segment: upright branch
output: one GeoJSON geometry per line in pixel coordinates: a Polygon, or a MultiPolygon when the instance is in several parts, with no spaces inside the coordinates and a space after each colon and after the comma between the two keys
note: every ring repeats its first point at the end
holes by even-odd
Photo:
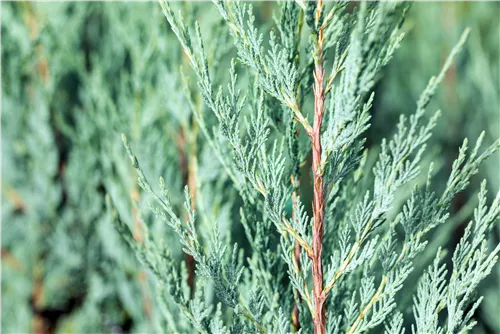
{"type": "Polygon", "coordinates": [[[323,26],[320,26],[321,12],[323,5],[322,1],[318,1],[316,11],[316,27],[319,27],[315,33],[316,41],[314,52],[314,102],[315,100],[314,113],[313,130],[310,135],[312,146],[312,168],[314,185],[313,210],[314,219],[313,220],[312,245],[312,265],[313,285],[314,313],[313,318],[315,334],[323,334],[326,330],[326,307],[325,302],[326,298],[323,295],[323,277],[322,254],[322,248],[324,228],[324,217],[325,207],[323,174],[320,167],[321,163],[322,150],[321,143],[321,126],[323,121],[325,96],[324,89],[324,78],[323,37],[323,26]]]}
{"type": "MultiPolygon", "coordinates": [[[[298,332],[301,328],[300,321],[300,313],[298,303],[302,303],[302,297],[299,291],[297,291],[297,300],[294,304],[292,315],[292,322],[295,329],[298,332]]],[[[292,220],[294,220],[297,214],[296,210],[297,206],[297,200],[299,189],[299,178],[295,179],[294,174],[291,175],[293,187],[295,188],[292,194],[292,220]]],[[[301,271],[301,262],[300,258],[302,247],[297,239],[295,241],[294,254],[295,260],[297,264],[297,270],[301,271]]],[[[298,136],[298,129],[297,134],[298,136]]]]}
{"type": "MultiPolygon", "coordinates": [[[[138,203],[140,203],[140,192],[135,183],[130,193],[133,202],[131,208],[133,219],[133,237],[136,242],[140,244],[144,243],[144,233],[141,220],[139,214],[137,207],[138,203]]],[[[143,305],[143,309],[147,317],[150,318],[152,310],[152,302],[148,292],[147,274],[145,270],[141,270],[137,276],[140,286],[143,305]]]]}
{"type": "MultiPolygon", "coordinates": [[[[194,147],[197,133],[197,129],[193,121],[193,134],[186,134],[186,126],[182,125],[177,144],[180,158],[180,167],[182,175],[183,185],[187,185],[191,191],[191,206],[195,208],[196,188],[196,172],[195,168],[196,162],[196,152],[194,147]]],[[[190,297],[193,298],[195,289],[195,262],[193,257],[189,254],[185,254],[185,259],[187,266],[188,277],[187,282],[190,289],[190,297]]],[[[185,212],[185,220],[188,221],[189,217],[189,213],[185,212]]]]}

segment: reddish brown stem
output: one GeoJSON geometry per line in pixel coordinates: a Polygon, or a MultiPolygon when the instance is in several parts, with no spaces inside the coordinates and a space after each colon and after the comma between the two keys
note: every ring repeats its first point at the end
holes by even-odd
{"type": "MultiPolygon", "coordinates": [[[[294,305],[292,316],[292,323],[296,331],[299,331],[301,327],[300,322],[300,314],[298,304],[302,302],[302,297],[299,292],[297,292],[298,296],[297,297],[298,301],[294,305]]],[[[294,256],[297,264],[297,268],[300,272],[301,268],[301,264],[300,257],[302,247],[301,247],[299,241],[295,241],[294,256]]],[[[294,219],[296,214],[295,209],[297,206],[297,193],[295,190],[292,194],[292,220],[294,219]]],[[[298,179],[297,182],[297,192],[298,190],[298,179]]]]}
{"type": "MultiPolygon", "coordinates": [[[[315,334],[324,334],[326,331],[326,307],[325,302],[326,298],[323,293],[322,243],[324,230],[324,213],[325,209],[324,198],[324,189],[323,174],[321,170],[321,157],[322,153],[321,138],[321,128],[324,112],[324,105],[325,95],[324,90],[323,27],[320,27],[318,32],[316,50],[315,49],[314,94],[315,100],[313,130],[310,135],[312,144],[312,165],[314,192],[313,203],[313,220],[312,243],[313,254],[312,255],[312,265],[313,287],[314,310],[313,321],[315,334]]],[[[321,15],[322,5],[322,1],[318,1],[317,10],[317,22],[321,15]]]]}
{"type": "Polygon", "coordinates": [[[19,194],[7,184],[3,183],[2,186],[2,191],[6,198],[11,204],[15,209],[16,211],[23,212],[25,209],[25,204],[23,200],[19,194]]]}
{"type": "MultiPolygon", "coordinates": [[[[190,287],[190,291],[191,299],[194,295],[195,283],[195,262],[194,258],[190,255],[186,255],[187,268],[188,272],[188,286],[190,287]]],[[[196,182],[193,163],[190,161],[188,168],[188,178],[187,183],[190,190],[191,198],[191,208],[195,208],[196,188],[196,182]]]]}
{"type": "MultiPolygon", "coordinates": [[[[180,156],[180,161],[179,161],[182,174],[183,185],[187,184],[190,190],[191,194],[191,207],[194,208],[195,206],[196,186],[195,175],[194,167],[190,158],[188,155],[187,149],[188,143],[187,143],[185,131],[184,127],[181,127],[181,129],[177,143],[180,156]]],[[[191,299],[194,295],[195,283],[195,263],[194,258],[190,255],[186,254],[185,259],[187,267],[188,275],[187,281],[190,291],[191,299]]],[[[188,213],[186,213],[186,219],[188,219],[188,213]]]]}
{"type": "MultiPolygon", "coordinates": [[[[39,310],[43,309],[44,299],[44,288],[42,274],[40,270],[35,269],[33,274],[34,274],[33,280],[34,282],[32,290],[32,303],[34,310],[39,310]]],[[[51,332],[49,329],[50,327],[50,320],[37,312],[33,316],[31,323],[33,332],[37,334],[47,334],[51,332]]]]}
{"type": "Polygon", "coordinates": [[[22,263],[12,254],[7,250],[3,248],[1,248],[1,260],[4,262],[10,267],[21,272],[25,270],[24,269],[22,263]]]}
{"type": "Polygon", "coordinates": [[[147,274],[145,271],[141,271],[138,276],[139,281],[143,299],[143,309],[147,319],[151,319],[152,307],[152,303],[148,288],[147,274]]]}
{"type": "MultiPolygon", "coordinates": [[[[24,7],[23,16],[24,22],[28,29],[30,37],[32,41],[36,40],[39,36],[40,32],[39,21],[37,14],[33,5],[26,2],[21,3],[24,7]]],[[[49,65],[48,61],[46,57],[42,56],[44,52],[44,47],[41,45],[37,45],[34,50],[39,59],[36,65],[36,68],[44,85],[46,84],[50,74],[49,69],[49,65]]]]}
{"type": "MultiPolygon", "coordinates": [[[[137,276],[141,292],[143,305],[143,309],[145,314],[148,319],[151,317],[151,298],[148,292],[147,275],[145,271],[140,271],[137,276]]],[[[133,236],[135,241],[139,243],[143,243],[144,239],[144,234],[142,224],[137,211],[133,204],[131,208],[134,223],[133,226],[133,236]]],[[[134,201],[138,203],[140,200],[140,194],[136,184],[131,192],[131,196],[134,201]]]]}
{"type": "MultiPolygon", "coordinates": [[[[141,222],[138,215],[135,205],[132,205],[131,208],[133,219],[133,236],[135,241],[139,243],[143,243],[143,234],[141,222]]],[[[137,203],[139,203],[140,197],[139,192],[136,186],[135,185],[130,194],[131,198],[137,203]]]]}

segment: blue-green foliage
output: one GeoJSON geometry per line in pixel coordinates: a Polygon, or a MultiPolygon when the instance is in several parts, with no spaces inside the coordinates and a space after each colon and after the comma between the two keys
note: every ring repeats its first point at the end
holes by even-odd
{"type": "MultiPolygon", "coordinates": [[[[475,175],[479,173],[498,189],[496,174],[482,171],[481,164],[499,149],[498,128],[473,121],[464,132],[453,133],[453,148],[436,145],[436,129],[443,129],[442,115],[466,115],[466,102],[451,103],[440,95],[449,75],[463,66],[475,89],[460,81],[464,97],[480,91],[482,116],[498,123],[498,115],[488,105],[498,100],[498,84],[491,75],[482,82],[477,76],[495,66],[483,50],[481,29],[466,30],[443,50],[407,44],[405,39],[418,40],[410,27],[436,15],[436,11],[405,2],[326,2],[319,17],[316,2],[252,3],[221,1],[210,3],[6,3],[2,9],[2,328],[5,333],[39,331],[87,333],[137,332],[142,333],[288,333],[298,331],[311,334],[315,308],[311,269],[313,213],[309,210],[313,179],[310,159],[314,112],[314,68],[323,54],[325,61],[325,114],[321,131],[322,154],[318,172],[324,180],[325,227],[323,243],[324,291],[327,308],[327,332],[450,333],[485,326],[475,315],[483,302],[485,315],[492,313],[490,295],[482,301],[480,284],[495,268],[499,246],[493,235],[499,219],[499,195],[489,205],[486,180],[479,187],[475,175]],[[457,240],[448,240],[456,223],[470,216],[474,207],[473,220],[457,240]],[[473,199],[457,211],[458,198],[479,188],[479,205],[473,199]],[[426,48],[420,62],[405,63],[402,56],[426,48]],[[394,85],[406,80],[413,96],[395,99],[402,87],[394,85]],[[435,156],[438,148],[450,155],[449,164],[435,156]],[[470,149],[465,134],[478,138],[470,149]],[[321,32],[325,38],[321,49],[317,46],[321,32]],[[443,57],[442,71],[438,63],[432,57],[443,57]],[[432,112],[435,103],[444,111],[432,112]]],[[[486,5],[472,5],[484,20],[494,21],[486,5]]]]}

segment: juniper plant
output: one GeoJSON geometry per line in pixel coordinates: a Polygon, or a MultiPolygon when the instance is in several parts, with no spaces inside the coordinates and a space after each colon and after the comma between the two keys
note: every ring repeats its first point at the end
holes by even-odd
{"type": "MultiPolygon", "coordinates": [[[[195,259],[197,277],[212,279],[217,300],[234,311],[230,328],[223,326],[220,307],[209,322],[208,311],[202,312],[200,288],[191,302],[180,293],[177,271],[168,254],[168,247],[155,242],[142,246],[133,241],[126,226],[118,220],[118,227],[142,261],[149,266],[196,329],[201,332],[287,332],[291,329],[317,333],[365,332],[378,328],[383,322],[388,333],[404,332],[405,305],[397,298],[411,272],[415,262],[424,250],[431,230],[447,221],[450,204],[455,196],[465,189],[483,161],[499,148],[499,140],[481,153],[482,133],[469,155],[467,140],[461,146],[444,189],[439,196],[431,187],[433,169],[431,163],[425,186],[416,182],[421,171],[427,143],[438,120],[439,111],[426,120],[426,109],[449,68],[466,41],[469,31],[465,31],[437,76],[431,78],[418,99],[416,111],[408,118],[401,116],[393,137],[383,141],[371,174],[367,162],[364,135],[370,124],[374,85],[403,39],[402,26],[411,4],[402,2],[362,2],[352,7],[348,2],[310,2],[282,3],[275,27],[270,31],[268,50],[257,28],[252,6],[239,2],[213,1],[233,38],[238,60],[232,60],[227,91],[215,88],[212,72],[217,71],[207,60],[200,24],[196,21],[193,37],[180,12],[176,15],[168,2],[160,1],[162,10],[179,41],[198,82],[198,88],[205,104],[217,118],[212,133],[207,128],[207,115],[200,111],[195,114],[196,121],[241,198],[240,218],[251,246],[248,264],[252,270],[246,270],[235,244],[230,257],[226,255],[217,223],[213,221],[213,240],[206,247],[198,236],[195,212],[188,187],[186,191],[187,223],[174,212],[162,178],[159,193],[149,183],[125,136],[123,141],[138,176],[141,188],[154,197],[159,207],[151,206],[156,215],[177,233],[185,252],[195,259]],[[312,218],[307,212],[297,193],[301,165],[307,164],[309,153],[311,157],[312,218]],[[249,109],[238,85],[238,73],[254,84],[249,91],[249,109]],[[396,203],[401,190],[413,184],[413,190],[400,208],[396,203]],[[274,267],[282,270],[287,266],[288,279],[272,275],[274,267]],[[286,206],[291,199],[293,208],[291,215],[286,206]],[[229,150],[233,156],[229,162],[224,154],[229,150]],[[305,21],[307,33],[301,28],[305,21]]],[[[439,264],[442,252],[438,252],[435,263],[422,277],[416,293],[414,308],[415,321],[414,332],[458,332],[474,327],[472,316],[480,301],[471,294],[496,263],[499,247],[489,251],[486,240],[488,232],[498,220],[498,195],[490,210],[485,207],[485,187],[483,183],[474,226],[468,227],[453,256],[454,269],[450,278],[439,264]],[[443,324],[438,317],[445,311],[447,319],[443,324]]]]}
{"type": "MultiPolygon", "coordinates": [[[[498,108],[490,108],[498,103],[498,81],[492,78],[497,77],[498,63],[489,59],[498,59],[499,45],[497,34],[499,22],[484,19],[492,9],[482,5],[471,7],[469,12],[466,2],[456,7],[438,2],[426,7],[414,6],[411,11],[413,27],[405,38],[405,45],[426,45],[430,43],[438,48],[430,54],[422,49],[400,48],[388,67],[383,80],[378,88],[378,101],[374,107],[378,112],[370,129],[369,137],[383,135],[389,119],[397,117],[407,103],[406,97],[419,93],[417,88],[424,84],[424,80],[436,70],[434,65],[449,49],[461,30],[467,25],[471,27],[471,35],[458,61],[451,67],[446,76],[443,87],[437,93],[432,104],[446,107],[435,131],[436,135],[430,138],[430,147],[457,147],[465,136],[474,136],[487,128],[484,144],[489,145],[498,137],[496,129],[500,129],[498,108]],[[445,16],[458,29],[453,31],[453,38],[449,33],[451,27],[441,21],[438,29],[426,29],[445,16]],[[408,68],[409,72],[400,71],[402,67],[408,68]],[[409,62],[414,65],[406,66],[409,62]]],[[[438,247],[450,242],[449,235],[466,225],[468,216],[472,213],[477,198],[473,193],[479,186],[479,178],[486,178],[490,190],[498,189],[499,176],[498,171],[499,151],[484,164],[471,187],[457,196],[453,202],[450,213],[453,217],[450,222],[438,228],[432,241],[427,248],[424,256],[429,259],[433,257],[438,247]]],[[[498,303],[500,292],[495,287],[484,294],[488,296],[480,307],[481,318],[480,325],[473,331],[500,331],[500,324],[496,319],[497,308],[489,306],[498,303]]],[[[440,151],[433,158],[437,165],[443,164],[440,175],[445,175],[445,171],[450,169],[455,158],[454,152],[440,151]]],[[[498,266],[483,285],[498,281],[498,266]]],[[[443,186],[444,176],[433,181],[435,185],[443,186]]],[[[494,238],[498,233],[498,223],[492,234],[494,238]]],[[[425,261],[420,261],[418,267],[423,269],[425,261]]],[[[451,243],[458,243],[458,234],[451,243]]]]}
{"type": "Polygon", "coordinates": [[[487,167],[498,171],[494,158],[478,168],[498,148],[497,111],[492,108],[499,92],[490,55],[497,39],[483,50],[476,44],[491,38],[497,12],[489,4],[469,5],[473,10],[455,25],[471,24],[471,38],[448,37],[441,47],[449,57],[415,37],[415,33],[441,34],[433,25],[441,19],[435,6],[393,2],[264,2],[251,5],[240,2],[170,3],[2,3],[2,312],[2,332],[26,332],[309,333],[409,332],[426,333],[480,331],[488,326],[483,316],[495,313],[493,296],[480,286],[494,268],[499,247],[493,231],[498,230],[499,197],[486,196],[498,187],[496,173],[483,174],[487,167]],[[451,118],[471,115],[471,100],[481,108],[463,131],[449,131],[451,118]],[[487,128],[470,150],[462,135],[475,136],[487,128]],[[427,110],[442,105],[445,121],[427,110]],[[145,175],[163,175],[157,188],[145,175]],[[401,90],[424,91],[417,97],[400,94],[401,90]],[[422,61],[406,61],[408,54],[421,55],[422,61]],[[444,95],[459,86],[459,98],[444,95]],[[127,153],[134,163],[122,163],[127,153]],[[426,86],[429,73],[438,73],[426,86]],[[477,182],[485,175],[489,184],[477,182]]]}
{"type": "MultiPolygon", "coordinates": [[[[2,332],[107,332],[126,327],[139,332],[158,331],[163,327],[157,321],[154,293],[150,278],[138,264],[131,251],[111,225],[109,211],[105,204],[105,194],[128,192],[139,202],[132,166],[117,164],[122,159],[109,152],[120,153],[121,143],[110,128],[132,125],[134,141],[155,142],[152,148],[159,149],[167,140],[158,140],[158,131],[145,130],[152,124],[156,125],[161,121],[154,117],[154,106],[162,100],[162,92],[150,90],[148,85],[133,85],[135,78],[141,76],[149,81],[153,71],[145,71],[140,63],[158,61],[156,73],[169,74],[160,57],[152,54],[153,42],[141,38],[138,28],[150,26],[151,36],[162,28],[158,21],[151,21],[151,8],[144,7],[121,15],[134,24],[130,27],[116,26],[97,37],[107,46],[118,36],[122,42],[121,47],[132,54],[128,71],[123,70],[121,59],[108,48],[83,47],[96,37],[85,22],[94,21],[94,27],[117,19],[120,10],[127,9],[123,5],[54,3],[49,5],[33,3],[7,3],[2,5],[2,123],[4,130],[2,136],[2,332]],[[139,110],[139,100],[143,95],[147,100],[144,110],[139,110]],[[75,56],[74,45],[82,45],[83,50],[75,56]],[[113,84],[108,84],[105,78],[111,75],[116,78],[113,84]],[[148,118],[149,122],[137,122],[137,115],[148,118]],[[67,33],[60,35],[63,25],[69,29],[67,33]],[[132,49],[132,44],[144,47],[132,49]],[[52,19],[46,19],[48,10],[52,19]]],[[[138,205],[126,197],[118,197],[115,203],[121,212],[130,213],[132,222],[147,216],[136,209],[138,205]]],[[[158,173],[165,173],[164,165],[155,162],[158,173]]],[[[135,238],[140,241],[140,228],[135,228],[135,238]]]]}

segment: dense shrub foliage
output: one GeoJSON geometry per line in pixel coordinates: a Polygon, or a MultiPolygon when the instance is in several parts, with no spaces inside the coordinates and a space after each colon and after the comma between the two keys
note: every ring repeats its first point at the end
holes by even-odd
{"type": "Polygon", "coordinates": [[[295,333],[418,333],[499,332],[498,252],[500,111],[498,3],[320,2],[299,1],[291,2],[175,2],[171,3],[71,2],[54,3],[3,2],[1,15],[2,143],[1,330],[6,333],[295,333]]]}

